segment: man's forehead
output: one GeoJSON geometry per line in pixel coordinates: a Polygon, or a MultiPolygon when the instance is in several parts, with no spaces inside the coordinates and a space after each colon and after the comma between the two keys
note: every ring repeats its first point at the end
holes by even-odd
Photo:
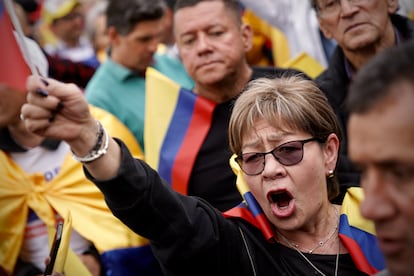
{"type": "Polygon", "coordinates": [[[181,12],[177,12],[174,17],[174,30],[176,34],[180,35],[197,30],[207,30],[211,28],[219,26],[223,27],[227,27],[238,24],[234,16],[222,15],[227,11],[219,9],[213,9],[206,10],[200,9],[194,12],[190,10],[185,11],[181,12]]]}

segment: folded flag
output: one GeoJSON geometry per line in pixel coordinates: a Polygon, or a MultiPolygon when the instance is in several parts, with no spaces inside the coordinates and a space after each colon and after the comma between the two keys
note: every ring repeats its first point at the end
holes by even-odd
{"type": "Polygon", "coordinates": [[[197,95],[191,91],[181,87],[176,83],[159,72],[152,68],[148,68],[146,74],[146,103],[144,135],[145,147],[145,158],[147,163],[159,172],[162,178],[172,185],[175,190],[183,194],[187,194],[188,181],[197,155],[202,144],[210,128],[213,114],[216,103],[197,95]]]}

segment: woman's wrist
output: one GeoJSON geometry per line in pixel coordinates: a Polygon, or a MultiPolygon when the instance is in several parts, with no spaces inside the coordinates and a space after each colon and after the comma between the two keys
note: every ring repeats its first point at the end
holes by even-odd
{"type": "Polygon", "coordinates": [[[72,153],[77,156],[82,157],[88,155],[96,146],[100,133],[100,122],[99,122],[93,118],[88,123],[83,126],[77,138],[72,140],[73,141],[68,141],[69,146],[70,145],[72,153]]]}
{"type": "Polygon", "coordinates": [[[108,148],[109,144],[109,136],[108,134],[99,121],[96,121],[96,122],[98,129],[96,135],[96,140],[95,144],[91,150],[86,154],[82,156],[76,155],[72,150],[73,158],[77,161],[86,164],[94,161],[100,158],[107,153],[108,148]]]}

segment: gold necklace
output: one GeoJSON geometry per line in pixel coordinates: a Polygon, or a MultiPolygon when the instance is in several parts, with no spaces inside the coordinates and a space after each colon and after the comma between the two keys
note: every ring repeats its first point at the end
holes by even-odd
{"type": "Polygon", "coordinates": [[[334,237],[337,232],[338,228],[339,216],[337,209],[334,207],[333,206],[338,223],[335,223],[335,227],[332,230],[328,235],[326,239],[324,240],[319,241],[316,246],[311,249],[308,249],[302,248],[302,250],[300,250],[300,247],[299,244],[298,244],[293,241],[288,239],[278,231],[278,235],[280,235],[287,244],[291,247],[299,250],[304,251],[310,254],[313,254],[314,251],[322,247],[329,241],[334,237]]]}
{"type": "MultiPolygon", "coordinates": [[[[281,237],[283,241],[296,251],[297,251],[300,256],[317,272],[322,276],[326,276],[326,274],[321,271],[297,248],[300,247],[289,240],[283,235],[278,231],[276,231],[277,235],[281,237]]],[[[310,250],[307,250],[309,254],[312,254],[314,250],[321,247],[327,243],[334,235],[337,232],[339,220],[339,215],[337,209],[333,207],[337,218],[337,222],[333,231],[329,234],[328,238],[324,241],[320,241],[317,246],[310,250]]],[[[339,259],[340,245],[340,241],[338,237],[338,248],[336,256],[335,267],[335,274],[333,275],[338,276],[339,259]]]]}
{"type": "MultiPolygon", "coordinates": [[[[301,248],[304,249],[300,251],[305,251],[310,254],[313,254],[314,251],[322,247],[329,241],[334,237],[337,232],[338,226],[336,226],[331,232],[328,237],[324,240],[319,241],[317,245],[311,249],[309,249],[301,248]]],[[[279,235],[285,239],[287,240],[285,241],[290,243],[288,244],[298,249],[300,248],[299,244],[292,242],[294,241],[289,240],[281,234],[279,235]]]]}
{"type": "MultiPolygon", "coordinates": [[[[287,239],[282,235],[278,232],[277,232],[284,241],[292,248],[299,253],[304,260],[316,271],[317,271],[320,275],[325,276],[327,275],[324,273],[315,266],[303,253],[292,244],[291,244],[289,240],[287,239]]],[[[338,275],[339,259],[340,245],[340,241],[338,238],[338,250],[336,255],[335,268],[335,274],[333,275],[337,276],[338,275]]]]}

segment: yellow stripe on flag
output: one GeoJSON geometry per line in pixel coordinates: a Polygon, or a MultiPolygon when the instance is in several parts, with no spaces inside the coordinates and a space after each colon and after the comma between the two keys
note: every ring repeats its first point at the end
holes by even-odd
{"type": "Polygon", "coordinates": [[[176,104],[178,100],[180,87],[179,85],[156,70],[152,68],[148,68],[146,71],[146,95],[145,118],[144,134],[145,148],[145,160],[152,168],[157,169],[159,162],[159,154],[172,117],[174,113],[176,104]]]}
{"type": "Polygon", "coordinates": [[[241,169],[239,165],[236,161],[236,159],[235,161],[236,155],[233,154],[230,159],[230,165],[233,171],[236,175],[237,176],[236,183],[238,189],[240,194],[244,197],[245,193],[249,192],[249,189],[246,182],[245,182],[241,169]]]}
{"type": "Polygon", "coordinates": [[[360,210],[360,204],[364,197],[363,190],[359,187],[352,187],[348,189],[343,201],[341,208],[341,213],[348,214],[353,214],[348,216],[347,216],[350,226],[356,227],[371,234],[376,235],[376,234],[373,222],[362,217],[360,210]]]}

